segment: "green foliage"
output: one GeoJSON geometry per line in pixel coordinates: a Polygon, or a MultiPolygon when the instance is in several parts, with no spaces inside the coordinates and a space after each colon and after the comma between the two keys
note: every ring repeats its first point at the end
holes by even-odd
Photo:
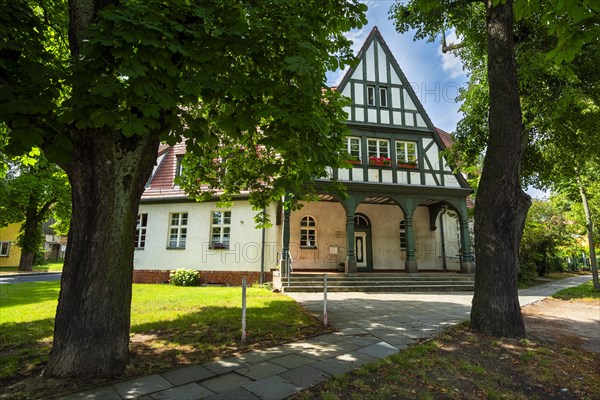
{"type": "Polygon", "coordinates": [[[574,242],[574,238],[565,214],[552,201],[534,201],[528,214],[519,252],[520,263],[519,268],[519,282],[523,284],[531,283],[537,276],[543,276],[551,272],[565,270],[567,266],[563,256],[563,249],[574,242]]]}
{"type": "Polygon", "coordinates": [[[187,269],[177,269],[171,271],[169,275],[170,279],[170,284],[177,286],[198,286],[200,282],[200,274],[197,270],[187,269]]]}
{"type": "MultiPolygon", "coordinates": [[[[44,238],[42,232],[42,224],[52,217],[63,227],[69,225],[71,210],[71,190],[65,173],[57,166],[47,161],[38,149],[34,149],[28,154],[21,157],[7,159],[9,168],[6,174],[0,181],[0,226],[5,226],[11,223],[21,223],[21,228],[16,244],[22,249],[41,255],[44,238]]],[[[63,229],[58,234],[66,234],[67,229],[63,229]]]]}

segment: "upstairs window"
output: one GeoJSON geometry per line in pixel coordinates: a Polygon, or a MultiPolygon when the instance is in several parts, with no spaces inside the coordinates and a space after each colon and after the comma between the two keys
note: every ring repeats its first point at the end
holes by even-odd
{"type": "Polygon", "coordinates": [[[178,155],[176,158],[176,167],[175,176],[178,177],[182,175],[183,169],[182,161],[183,159],[183,155],[178,155]]]}
{"type": "Polygon", "coordinates": [[[4,242],[0,242],[0,256],[3,257],[8,257],[10,253],[10,242],[2,241],[4,242]]]}
{"type": "Polygon", "coordinates": [[[397,162],[400,164],[406,164],[417,165],[417,143],[409,141],[396,141],[396,148],[397,162]]]}
{"type": "Polygon", "coordinates": [[[211,214],[211,248],[216,249],[230,249],[231,220],[231,211],[213,211],[211,214]]]}
{"type": "Polygon", "coordinates": [[[306,216],[301,219],[300,240],[300,246],[307,248],[316,248],[317,244],[316,240],[317,236],[316,220],[310,216],[306,216]]]}
{"type": "Polygon", "coordinates": [[[348,155],[348,161],[356,164],[360,164],[361,160],[361,139],[358,137],[347,137],[347,138],[344,150],[348,155]]]}
{"type": "Polygon", "coordinates": [[[379,88],[380,98],[380,107],[387,107],[387,88],[385,87],[381,87],[379,88]]]}
{"type": "Polygon", "coordinates": [[[374,106],[376,105],[375,98],[375,92],[376,94],[375,86],[367,86],[367,104],[370,106],[374,106]]]}
{"type": "Polygon", "coordinates": [[[137,215],[137,221],[135,234],[134,245],[135,249],[142,249],[145,247],[146,231],[148,217],[148,213],[142,213],[137,215]]]}
{"type": "Polygon", "coordinates": [[[384,158],[390,158],[389,151],[389,144],[388,140],[384,139],[368,139],[367,144],[368,142],[368,153],[369,157],[384,158]]]}
{"type": "Polygon", "coordinates": [[[169,248],[184,249],[186,245],[187,231],[188,213],[170,213],[169,238],[169,248]]]}

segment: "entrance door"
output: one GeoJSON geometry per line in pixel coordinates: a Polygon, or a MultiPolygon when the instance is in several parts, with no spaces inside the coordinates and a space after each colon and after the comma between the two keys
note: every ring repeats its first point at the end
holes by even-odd
{"type": "Polygon", "coordinates": [[[367,263],[367,232],[355,232],[355,251],[357,266],[357,268],[366,268],[368,264],[367,263]]]}

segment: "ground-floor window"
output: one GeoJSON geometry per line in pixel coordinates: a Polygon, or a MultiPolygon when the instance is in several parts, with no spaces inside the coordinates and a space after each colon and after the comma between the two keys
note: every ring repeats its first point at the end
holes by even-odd
{"type": "Polygon", "coordinates": [[[187,230],[188,213],[170,213],[169,240],[169,248],[180,248],[182,249],[186,247],[187,230]]]}
{"type": "Polygon", "coordinates": [[[300,247],[306,247],[315,248],[317,245],[317,240],[316,242],[317,234],[316,219],[311,216],[305,216],[301,219],[300,240],[300,247]]]}
{"type": "Polygon", "coordinates": [[[137,219],[135,235],[134,245],[136,249],[142,249],[145,247],[146,231],[148,217],[148,213],[142,213],[137,215],[137,219]]]}
{"type": "Polygon", "coordinates": [[[212,222],[211,225],[211,247],[216,249],[220,248],[225,249],[229,249],[230,245],[231,223],[231,211],[213,211],[211,217],[212,222]]]}
{"type": "Polygon", "coordinates": [[[4,257],[8,257],[10,253],[10,242],[2,241],[4,242],[0,242],[0,256],[4,257]]]}

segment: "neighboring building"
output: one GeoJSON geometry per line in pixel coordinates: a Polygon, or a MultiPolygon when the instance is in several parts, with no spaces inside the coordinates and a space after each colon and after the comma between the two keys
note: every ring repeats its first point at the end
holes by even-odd
{"type": "Polygon", "coordinates": [[[137,228],[134,279],[138,281],[167,281],[169,269],[192,268],[200,270],[204,282],[239,284],[242,275],[256,281],[262,267],[270,280],[270,273],[289,252],[295,270],[311,271],[382,272],[457,271],[473,273],[474,265],[469,233],[466,198],[472,191],[462,176],[454,173],[440,153],[451,138],[447,133],[435,128],[377,29],[375,27],[358,54],[360,62],[346,74],[337,89],[353,101],[347,108],[349,133],[344,147],[353,166],[349,169],[330,169],[329,175],[345,183],[349,197],[340,200],[327,192],[328,179],[318,180],[321,201],[305,204],[301,210],[291,213],[281,210],[281,204],[273,204],[266,210],[278,220],[274,227],[263,231],[254,228],[254,212],[243,194],[236,198],[232,208],[219,209],[216,202],[197,203],[189,199],[173,182],[179,170],[179,161],[185,150],[185,146],[161,147],[157,164],[141,201],[137,228]]]}
{"type": "Polygon", "coordinates": [[[17,237],[20,229],[20,224],[14,223],[4,227],[0,227],[0,268],[5,267],[18,267],[21,254],[20,248],[15,243],[17,237]]]}

